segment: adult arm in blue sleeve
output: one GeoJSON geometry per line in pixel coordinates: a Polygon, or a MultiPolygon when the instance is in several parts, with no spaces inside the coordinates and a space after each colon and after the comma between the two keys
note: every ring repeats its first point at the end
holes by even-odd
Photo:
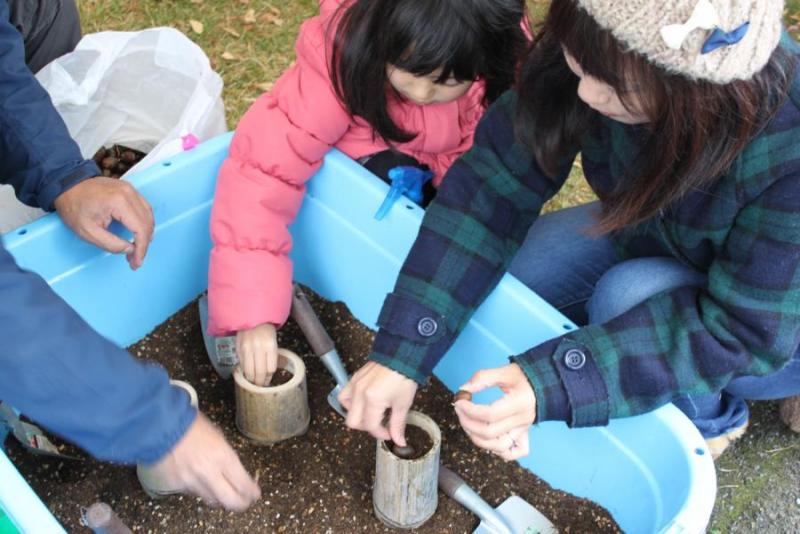
{"type": "Polygon", "coordinates": [[[0,246],[0,339],[4,340],[0,352],[0,397],[49,430],[80,446],[99,459],[127,463],[143,462],[152,463],[164,456],[186,432],[196,416],[196,410],[189,405],[188,398],[183,392],[169,385],[167,374],[162,368],[139,361],[98,334],[86,323],[37,275],[20,269],[10,254],[0,246]]]}
{"type": "Polygon", "coordinates": [[[94,162],[83,158],[76,143],[70,136],[65,124],[53,106],[49,96],[26,66],[22,36],[9,21],[8,2],[0,0],[0,182],[12,185],[18,198],[26,204],[52,211],[55,198],[74,185],[86,179],[101,174],[94,162]]]}

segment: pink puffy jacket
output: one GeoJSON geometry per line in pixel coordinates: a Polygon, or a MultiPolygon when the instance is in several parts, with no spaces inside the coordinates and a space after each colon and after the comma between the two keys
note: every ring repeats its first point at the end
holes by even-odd
{"type": "MultiPolygon", "coordinates": [[[[294,220],[303,200],[306,182],[320,166],[324,156],[333,146],[355,159],[387,149],[387,144],[374,136],[371,127],[364,120],[351,118],[336,95],[328,74],[328,61],[333,31],[328,31],[340,0],[320,0],[320,15],[303,22],[296,45],[296,62],[278,80],[271,91],[261,96],[244,115],[236,129],[228,155],[220,170],[211,216],[212,249],[209,272],[209,333],[213,335],[227,334],[266,323],[283,324],[288,316],[291,302],[292,264],[288,256],[292,243],[288,227],[294,220]]],[[[446,169],[472,145],[474,129],[483,111],[483,84],[475,83],[465,95],[453,102],[423,106],[407,103],[391,103],[390,114],[400,127],[419,134],[411,142],[396,145],[399,150],[428,165],[435,173],[434,184],[438,186],[446,169]]]]}

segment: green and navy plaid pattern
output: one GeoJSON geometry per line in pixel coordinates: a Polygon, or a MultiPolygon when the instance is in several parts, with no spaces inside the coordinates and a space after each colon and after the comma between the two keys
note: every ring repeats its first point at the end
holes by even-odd
{"type": "MultiPolygon", "coordinates": [[[[658,294],[609,322],[584,327],[510,358],[523,368],[536,393],[538,420],[562,420],[573,426],[605,425],[608,419],[642,414],[685,394],[704,394],[721,390],[733,377],[775,373],[795,354],[800,343],[800,81],[795,81],[792,95],[766,127],[745,149],[725,176],[708,189],[694,192],[656,218],[611,236],[626,257],[670,255],[709,276],[706,288],[684,287],[658,294]]],[[[477,307],[499,281],[545,201],[556,193],[568,174],[571,160],[552,181],[541,172],[531,151],[515,140],[513,124],[517,103],[516,92],[508,92],[489,109],[476,130],[474,147],[452,166],[435,201],[428,209],[418,236],[402,268],[394,291],[386,300],[378,322],[380,327],[370,358],[423,384],[477,307]]],[[[574,152],[581,152],[585,176],[600,198],[631,166],[643,133],[639,129],[603,119],[574,152]]]]}

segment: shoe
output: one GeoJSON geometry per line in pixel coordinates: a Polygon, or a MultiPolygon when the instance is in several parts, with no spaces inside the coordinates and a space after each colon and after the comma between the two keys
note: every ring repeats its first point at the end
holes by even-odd
{"type": "Polygon", "coordinates": [[[198,300],[198,305],[203,338],[207,353],[211,363],[215,370],[222,379],[229,379],[238,363],[238,359],[235,352],[236,340],[235,336],[214,337],[207,333],[208,319],[208,303],[207,294],[205,294],[198,300]]]}
{"type": "MultiPolygon", "coordinates": [[[[144,491],[152,498],[160,498],[174,494],[181,493],[182,489],[173,487],[159,478],[158,474],[153,469],[153,465],[137,464],[136,469],[138,479],[144,491]]],[[[196,409],[198,408],[198,399],[197,394],[193,387],[186,382],[179,380],[170,380],[171,385],[184,389],[189,396],[191,405],[196,409]]]]}
{"type": "Polygon", "coordinates": [[[747,429],[749,422],[745,422],[745,424],[730,430],[724,434],[711,438],[705,440],[711,455],[714,460],[718,459],[731,443],[744,435],[747,429]]]}
{"type": "Polygon", "coordinates": [[[800,395],[796,395],[796,396],[785,398],[780,401],[779,410],[779,414],[782,421],[793,431],[800,434],[800,395]]]}

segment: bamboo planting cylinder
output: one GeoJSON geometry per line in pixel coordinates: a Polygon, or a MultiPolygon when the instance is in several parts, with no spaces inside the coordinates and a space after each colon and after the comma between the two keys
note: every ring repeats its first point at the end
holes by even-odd
{"type": "Polygon", "coordinates": [[[306,433],[310,422],[305,365],[301,358],[289,350],[279,348],[278,369],[284,369],[293,375],[289,381],[281,385],[262,387],[254,385],[245,378],[240,366],[236,367],[233,373],[235,387],[236,407],[236,424],[240,432],[251,440],[263,444],[272,444],[306,433]]]}
{"type": "Polygon", "coordinates": [[[132,534],[130,528],[125,525],[109,505],[103,502],[96,502],[82,512],[81,524],[91,529],[94,534],[132,534]]]}
{"type": "Polygon", "coordinates": [[[408,529],[419,527],[434,514],[438,504],[437,487],[441,442],[441,433],[435,422],[430,417],[413,410],[408,413],[407,424],[419,427],[431,437],[432,447],[421,457],[414,459],[401,459],[391,451],[382,439],[377,442],[375,481],[373,491],[373,506],[376,517],[389,527],[408,529]]]}
{"type": "MultiPolygon", "coordinates": [[[[144,491],[152,498],[160,498],[172,494],[181,493],[182,488],[173,486],[174,482],[164,480],[154,468],[155,464],[138,464],[136,469],[138,479],[144,491]]],[[[198,409],[198,397],[196,391],[191,385],[184,381],[178,380],[170,380],[171,385],[185,390],[189,397],[191,406],[198,409]]]]}

